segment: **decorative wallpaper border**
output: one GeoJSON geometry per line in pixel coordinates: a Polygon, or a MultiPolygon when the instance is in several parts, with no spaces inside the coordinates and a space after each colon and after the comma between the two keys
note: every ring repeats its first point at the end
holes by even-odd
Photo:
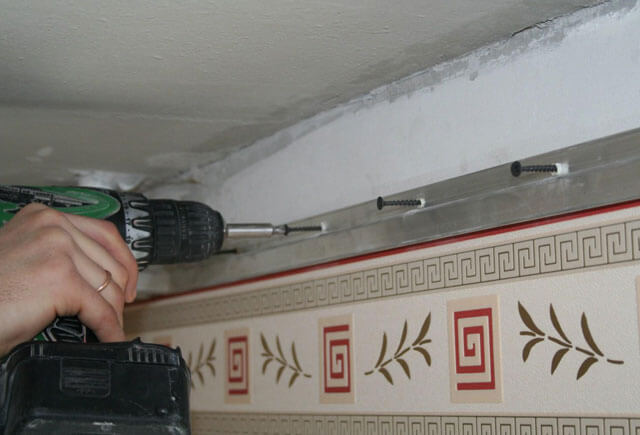
{"type": "Polygon", "coordinates": [[[494,282],[640,260],[640,220],[636,219],[615,224],[596,226],[576,231],[569,231],[508,243],[499,244],[415,261],[405,262],[319,279],[241,293],[162,305],[150,305],[143,308],[125,311],[125,321],[128,333],[157,330],[291,312],[314,308],[344,304],[434,290],[450,289],[487,282],[494,282]]]}
{"type": "MultiPolygon", "coordinates": [[[[395,252],[376,261],[360,261],[275,281],[264,279],[249,287],[172,300],[188,304],[193,321],[182,327],[140,333],[142,340],[161,340],[183,348],[193,375],[194,433],[325,434],[535,435],[640,435],[640,425],[631,426],[631,419],[640,420],[638,409],[638,339],[638,267],[640,256],[640,207],[625,215],[602,213],[599,218],[559,225],[544,223],[534,230],[480,233],[472,242],[459,240],[435,247],[425,246],[408,254],[395,252]],[[271,304],[263,311],[262,299],[229,315],[230,304],[249,304],[256,295],[271,304]],[[327,303],[305,305],[304,288],[327,303]],[[295,305],[300,292],[304,303],[295,305]],[[259,315],[239,317],[256,310],[259,315]]],[[[132,311],[171,307],[171,303],[152,303],[132,311]]]]}
{"type": "Polygon", "coordinates": [[[412,415],[347,415],[222,413],[192,412],[192,433],[196,435],[213,434],[311,435],[444,435],[640,435],[640,417],[561,417],[539,416],[458,416],[452,415],[434,416],[412,415]]]}

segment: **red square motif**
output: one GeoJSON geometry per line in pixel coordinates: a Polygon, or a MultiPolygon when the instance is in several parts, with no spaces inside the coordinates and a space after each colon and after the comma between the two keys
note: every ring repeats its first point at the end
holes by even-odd
{"type": "Polygon", "coordinates": [[[498,403],[502,401],[502,377],[500,343],[499,310],[499,300],[497,295],[487,295],[447,301],[449,342],[451,400],[455,403],[498,403]]]}
{"type": "Polygon", "coordinates": [[[353,375],[353,323],[351,314],[319,319],[320,364],[322,372],[320,379],[320,403],[354,403],[355,397],[353,375]]]}
{"type": "Polygon", "coordinates": [[[338,338],[343,335],[337,333],[349,331],[349,325],[341,325],[323,328],[324,360],[324,389],[325,393],[347,393],[351,391],[350,357],[350,340],[347,338],[338,338]]]}
{"type": "Polygon", "coordinates": [[[454,321],[456,373],[472,373],[485,374],[488,362],[489,367],[488,380],[475,382],[458,382],[456,387],[460,390],[483,390],[495,388],[495,368],[493,342],[492,311],[490,308],[454,312],[454,321]],[[461,319],[469,319],[474,325],[462,326],[461,319]],[[463,342],[461,349],[460,336],[463,342]]]}
{"type": "Polygon", "coordinates": [[[226,397],[241,396],[248,396],[249,392],[249,346],[248,335],[243,335],[227,334],[226,339],[226,397]]]}

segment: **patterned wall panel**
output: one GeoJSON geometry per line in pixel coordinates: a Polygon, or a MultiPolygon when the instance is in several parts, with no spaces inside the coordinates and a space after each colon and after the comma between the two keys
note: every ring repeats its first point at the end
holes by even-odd
{"type": "Polygon", "coordinates": [[[457,288],[513,279],[640,260],[640,219],[621,223],[599,226],[509,243],[458,252],[417,261],[406,262],[330,277],[270,288],[255,290],[249,293],[220,296],[213,295],[208,298],[148,307],[141,310],[129,310],[125,315],[128,333],[132,333],[206,323],[211,323],[294,311],[323,306],[332,306],[379,298],[399,297],[408,293],[457,288]]]}
{"type": "Polygon", "coordinates": [[[640,370],[640,218],[639,207],[623,212],[604,213],[586,222],[567,222],[436,246],[311,272],[275,281],[264,280],[238,292],[213,293],[175,299],[175,303],[154,303],[128,312],[129,333],[141,333],[142,338],[180,346],[192,373],[193,433],[318,434],[538,435],[640,435],[640,382],[636,375],[640,370]]]}

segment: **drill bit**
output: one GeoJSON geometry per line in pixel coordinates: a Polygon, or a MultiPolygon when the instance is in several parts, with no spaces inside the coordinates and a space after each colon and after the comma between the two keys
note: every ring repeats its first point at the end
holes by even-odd
{"type": "Polygon", "coordinates": [[[225,227],[224,234],[226,238],[267,238],[276,235],[281,235],[286,236],[293,232],[319,232],[323,230],[322,226],[290,226],[286,224],[276,226],[266,223],[250,223],[248,224],[227,224],[225,227]]]}
{"type": "Polygon", "coordinates": [[[293,227],[286,224],[275,228],[279,231],[284,230],[284,234],[285,236],[292,232],[318,232],[322,231],[322,226],[305,226],[293,227]]]}

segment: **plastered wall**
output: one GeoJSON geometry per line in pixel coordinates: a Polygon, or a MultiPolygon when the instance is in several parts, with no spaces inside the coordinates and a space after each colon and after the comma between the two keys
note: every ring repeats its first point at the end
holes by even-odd
{"type": "MultiPolygon", "coordinates": [[[[635,128],[640,126],[640,9],[635,0],[616,0],[566,16],[521,32],[509,39],[376,90],[348,104],[316,116],[262,140],[216,164],[192,170],[181,179],[150,192],[152,196],[201,200],[220,210],[228,222],[270,221],[276,224],[289,222],[431,183],[635,128]]],[[[170,285],[170,272],[157,268],[141,275],[139,294],[176,291],[170,285]]],[[[201,271],[205,277],[215,273],[205,268],[201,271]]]]}
{"type": "Polygon", "coordinates": [[[627,206],[506,231],[488,231],[468,239],[453,239],[444,244],[427,244],[375,258],[365,258],[326,268],[134,306],[125,317],[130,336],[141,335],[144,340],[180,346],[192,371],[192,404],[194,433],[343,434],[547,434],[618,435],[636,434],[640,429],[640,342],[638,308],[640,265],[640,202],[627,206]]]}
{"type": "Polygon", "coordinates": [[[640,10],[635,1],[615,0],[522,31],[511,38],[378,89],[348,104],[316,116],[277,133],[217,163],[186,172],[184,178],[150,193],[158,196],[181,197],[205,201],[220,210],[228,221],[258,221],[289,222],[457,176],[631,129],[640,127],[640,10]]]}

